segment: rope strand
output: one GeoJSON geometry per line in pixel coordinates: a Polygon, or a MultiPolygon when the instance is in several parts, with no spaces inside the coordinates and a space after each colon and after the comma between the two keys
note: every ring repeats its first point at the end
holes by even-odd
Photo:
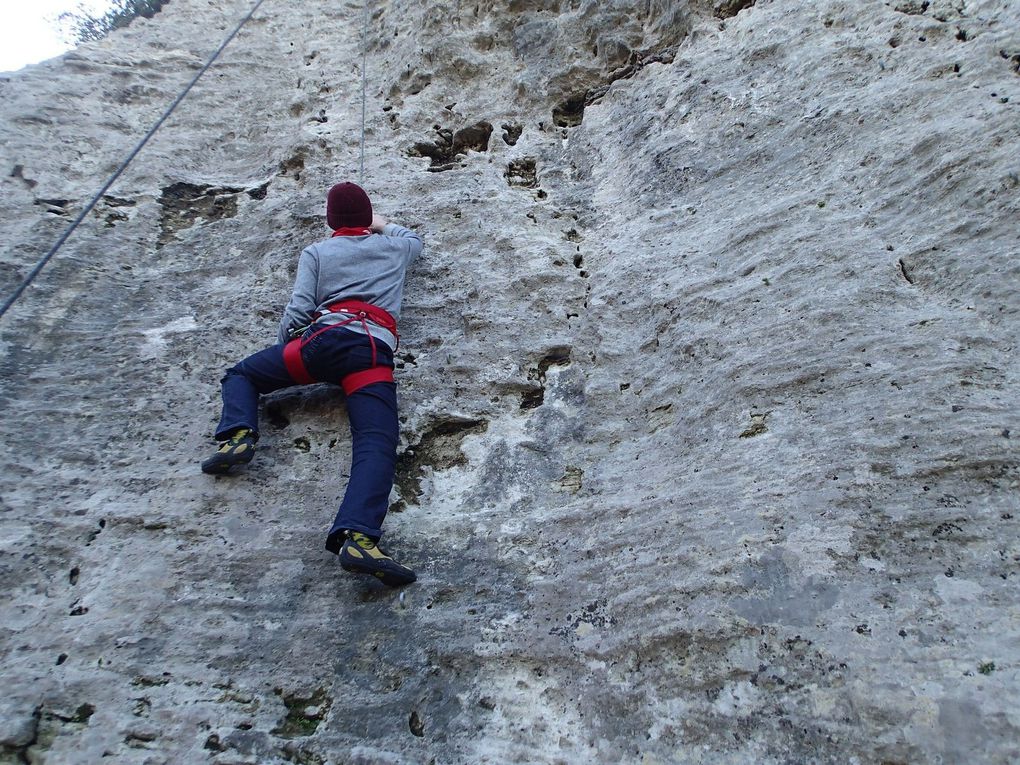
{"type": "Polygon", "coordinates": [[[218,58],[223,51],[262,5],[265,0],[257,0],[253,7],[212,55],[205,64],[166,110],[158,120],[96,194],[58,240],[25,278],[20,285],[0,309],[0,320],[2,318],[39,274],[48,262],[59,250],[89,213],[106,193],[138,154],[188,94],[193,87],[218,58]]]}
{"type": "Polygon", "coordinates": [[[367,81],[367,42],[369,23],[369,13],[368,6],[369,0],[363,0],[362,56],[361,75],[362,82],[361,103],[361,127],[360,150],[360,172],[359,179],[360,185],[364,186],[365,145],[366,125],[366,103],[367,81]]]}

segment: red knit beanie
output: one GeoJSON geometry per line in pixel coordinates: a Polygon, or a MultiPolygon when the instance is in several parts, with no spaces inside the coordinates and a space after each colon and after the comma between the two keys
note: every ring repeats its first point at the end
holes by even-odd
{"type": "Polygon", "coordinates": [[[372,205],[365,191],[355,183],[345,182],[333,186],[328,192],[326,213],[328,225],[335,230],[346,227],[361,227],[366,228],[371,226],[373,215],[372,205]]]}

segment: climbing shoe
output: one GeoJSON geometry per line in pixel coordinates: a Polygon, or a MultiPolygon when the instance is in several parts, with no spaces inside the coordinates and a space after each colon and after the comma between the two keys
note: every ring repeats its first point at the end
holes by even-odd
{"type": "Polygon", "coordinates": [[[208,474],[226,474],[232,466],[239,464],[245,464],[251,461],[254,455],[256,437],[250,429],[243,428],[234,432],[213,456],[201,463],[201,471],[208,474]]]}
{"type": "Polygon", "coordinates": [[[354,531],[349,533],[339,553],[341,567],[347,571],[374,575],[386,586],[395,587],[415,582],[417,577],[412,570],[395,562],[381,551],[374,540],[360,532],[354,531]]]}

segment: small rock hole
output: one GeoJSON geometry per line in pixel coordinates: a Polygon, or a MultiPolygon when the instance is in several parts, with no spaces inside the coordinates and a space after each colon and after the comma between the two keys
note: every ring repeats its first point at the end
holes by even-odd
{"type": "Polygon", "coordinates": [[[424,721],[417,711],[418,710],[413,710],[409,717],[409,728],[412,734],[417,737],[424,737],[424,721]]]}
{"type": "Polygon", "coordinates": [[[582,123],[587,94],[583,93],[581,94],[575,94],[569,97],[554,108],[552,113],[553,123],[559,127],[574,127],[578,126],[582,123]]]}

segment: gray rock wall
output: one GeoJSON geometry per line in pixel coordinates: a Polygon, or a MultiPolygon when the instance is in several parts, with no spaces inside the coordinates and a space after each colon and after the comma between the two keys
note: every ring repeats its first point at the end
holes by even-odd
{"type": "MultiPolygon", "coordinates": [[[[218,413],[218,379],[226,365],[272,341],[301,247],[323,235],[323,191],[358,172],[361,5],[268,2],[0,325],[2,669],[0,762],[48,763],[568,763],[1012,762],[1020,758],[1018,331],[1020,172],[1020,10],[1005,0],[666,2],[371,2],[366,185],[380,211],[422,232],[428,248],[407,282],[400,355],[402,454],[385,544],[421,576],[402,596],[342,572],[321,544],[345,481],[350,457],[342,394],[327,385],[285,392],[267,399],[257,460],[238,477],[214,479],[197,472],[218,413]]],[[[0,79],[0,282],[8,294],[251,5],[174,0],[158,15],[58,59],[0,79]]]]}

